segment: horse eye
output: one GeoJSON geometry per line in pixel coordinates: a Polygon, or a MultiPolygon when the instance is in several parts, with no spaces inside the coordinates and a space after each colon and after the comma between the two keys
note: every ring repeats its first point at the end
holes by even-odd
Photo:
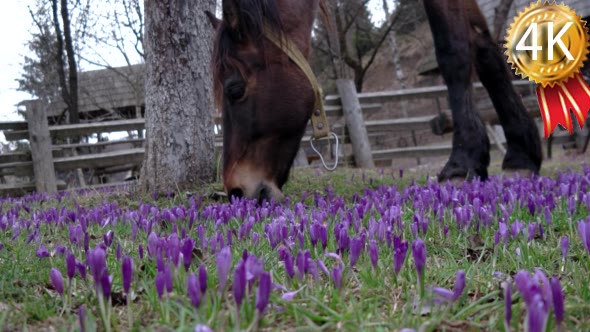
{"type": "Polygon", "coordinates": [[[225,90],[226,95],[232,102],[240,100],[244,95],[245,93],[245,84],[241,82],[237,82],[231,84],[227,86],[226,91],[225,90]]]}

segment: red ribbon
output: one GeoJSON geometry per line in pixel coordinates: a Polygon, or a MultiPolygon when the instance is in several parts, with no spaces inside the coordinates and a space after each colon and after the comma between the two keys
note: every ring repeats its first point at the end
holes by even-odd
{"type": "Polygon", "coordinates": [[[544,122],[544,133],[547,139],[560,123],[570,134],[573,134],[573,122],[571,117],[570,110],[574,113],[581,130],[586,121],[590,108],[590,87],[585,81],[581,74],[577,73],[574,77],[569,79],[566,83],[560,82],[551,87],[547,87],[537,86],[537,93],[538,101],[540,108],[542,118],[544,122]]]}

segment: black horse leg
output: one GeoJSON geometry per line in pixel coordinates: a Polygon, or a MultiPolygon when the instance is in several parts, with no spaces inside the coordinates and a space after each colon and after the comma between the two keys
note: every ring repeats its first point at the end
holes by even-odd
{"type": "Polygon", "coordinates": [[[476,69],[480,80],[486,89],[494,106],[507,141],[507,151],[502,164],[502,169],[515,171],[524,170],[529,171],[534,174],[538,174],[542,163],[542,148],[541,139],[538,128],[532,117],[528,115],[521,98],[516,92],[512,84],[512,80],[505,57],[503,56],[499,46],[494,41],[488,29],[485,19],[479,10],[473,12],[470,20],[473,45],[475,50],[474,59],[476,69]]]}
{"type": "Polygon", "coordinates": [[[450,157],[446,164],[438,176],[438,181],[444,181],[456,178],[461,178],[469,180],[475,176],[485,181],[488,176],[487,168],[490,161],[489,151],[490,145],[486,130],[478,113],[474,111],[473,92],[471,80],[473,64],[472,59],[472,47],[470,43],[469,26],[465,13],[465,9],[462,0],[423,0],[433,36],[436,56],[444,81],[448,88],[448,95],[453,121],[453,145],[450,157]]]}

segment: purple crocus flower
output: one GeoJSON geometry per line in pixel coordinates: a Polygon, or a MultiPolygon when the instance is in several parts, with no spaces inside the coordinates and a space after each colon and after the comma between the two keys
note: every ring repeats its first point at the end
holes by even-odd
{"type": "Polygon", "coordinates": [[[419,238],[412,242],[412,252],[417,273],[420,280],[423,276],[424,271],[424,267],[426,263],[426,249],[425,244],[421,238],[419,238]]]}
{"type": "Polygon", "coordinates": [[[562,256],[562,260],[565,261],[569,248],[569,240],[568,236],[563,236],[560,243],[561,244],[562,256]]]}
{"type": "Polygon", "coordinates": [[[295,260],[295,262],[297,269],[297,277],[301,280],[303,280],[305,276],[306,268],[305,270],[306,264],[306,258],[304,254],[303,250],[299,250],[295,260]]]}
{"type": "Polygon", "coordinates": [[[234,271],[233,286],[233,293],[234,299],[237,305],[238,311],[241,306],[242,302],[245,292],[246,286],[246,273],[244,261],[240,261],[237,265],[234,271]]]}
{"type": "Polygon", "coordinates": [[[400,240],[402,239],[396,235],[395,237],[394,235],[394,259],[393,257],[394,265],[394,271],[397,277],[402,267],[406,257],[408,248],[408,242],[404,240],[404,241],[400,240]]]}
{"type": "Polygon", "coordinates": [[[173,280],[172,265],[167,263],[164,269],[164,276],[166,289],[168,293],[171,293],[173,290],[173,280]]]}
{"type": "Polygon", "coordinates": [[[504,322],[505,328],[506,331],[510,331],[510,325],[512,314],[512,286],[510,283],[506,286],[505,295],[505,318],[504,322]]]}
{"type": "Polygon", "coordinates": [[[140,244],[138,248],[138,251],[140,260],[143,260],[144,254],[143,246],[140,244]]]}
{"type": "Polygon", "coordinates": [[[36,251],[36,256],[40,258],[45,258],[50,256],[50,254],[45,245],[41,244],[41,245],[36,251]]]}
{"type": "Polygon", "coordinates": [[[426,248],[424,243],[422,239],[419,238],[412,242],[412,251],[416,268],[419,286],[420,292],[420,298],[424,298],[424,269],[426,262],[426,248]]]}
{"type": "Polygon", "coordinates": [[[364,242],[362,238],[358,236],[354,238],[353,238],[351,242],[350,249],[350,266],[353,267],[356,263],[364,246],[364,242]]]}
{"type": "Polygon", "coordinates": [[[96,281],[94,282],[99,282],[103,273],[106,273],[106,253],[102,247],[97,246],[97,247],[93,249],[88,252],[87,262],[90,268],[92,275],[96,281]]]}
{"type": "Polygon", "coordinates": [[[66,267],[67,275],[70,280],[75,277],[76,269],[76,260],[74,254],[70,252],[66,255],[66,267]]]}
{"type": "Polygon", "coordinates": [[[158,298],[161,299],[163,295],[165,288],[166,281],[165,280],[164,272],[163,270],[159,270],[156,276],[155,281],[156,290],[158,295],[158,298]]]}
{"type": "Polygon", "coordinates": [[[63,255],[65,253],[66,249],[67,248],[61,245],[62,244],[57,243],[55,247],[56,253],[60,255],[63,255]]]}
{"type": "Polygon", "coordinates": [[[500,239],[504,239],[504,240],[505,245],[508,241],[508,228],[505,222],[499,222],[499,228],[498,232],[500,239]]]}
{"type": "Polygon", "coordinates": [[[224,290],[229,274],[232,264],[232,257],[230,249],[231,248],[226,246],[221,250],[217,256],[216,260],[218,276],[219,284],[219,288],[220,294],[224,290]]]}
{"type": "Polygon", "coordinates": [[[198,273],[200,289],[202,294],[205,294],[207,289],[207,270],[204,264],[199,265],[199,269],[198,273]]]}
{"type": "Polygon", "coordinates": [[[175,267],[180,265],[180,255],[181,251],[180,245],[180,241],[176,233],[172,233],[168,238],[167,243],[168,254],[171,260],[175,267]]]}
{"type": "Polygon", "coordinates": [[[112,243],[114,236],[114,232],[111,230],[108,231],[108,232],[103,235],[103,240],[107,247],[110,247],[112,243]]]}
{"type": "Polygon", "coordinates": [[[537,230],[537,226],[539,226],[535,223],[529,223],[528,226],[528,240],[529,242],[533,240],[536,235],[537,230]]]}
{"type": "Polygon", "coordinates": [[[375,271],[377,268],[378,259],[379,255],[378,248],[377,244],[375,240],[370,240],[369,247],[369,254],[373,268],[374,268],[375,271]]]}
{"type": "Polygon", "coordinates": [[[148,254],[153,258],[155,258],[158,252],[159,243],[159,239],[157,235],[153,232],[152,231],[148,237],[148,245],[147,243],[148,254]]]}
{"type": "Polygon", "coordinates": [[[335,287],[337,287],[340,292],[342,288],[342,272],[343,274],[342,268],[338,265],[332,269],[332,273],[331,274],[335,287]]]}
{"type": "Polygon", "coordinates": [[[570,216],[572,216],[574,215],[576,211],[576,207],[577,203],[576,204],[575,196],[571,196],[568,198],[567,205],[567,209],[570,216]]]}
{"type": "Polygon", "coordinates": [[[117,246],[116,253],[116,257],[117,261],[120,261],[121,257],[121,247],[119,243],[117,246]]]}
{"type": "Polygon", "coordinates": [[[256,246],[258,243],[260,236],[257,232],[253,232],[252,235],[252,243],[256,246]]]}
{"type": "Polygon", "coordinates": [[[201,293],[198,280],[194,273],[191,272],[188,279],[187,284],[187,288],[189,297],[191,302],[195,308],[199,308],[199,307],[201,303],[201,293]]]}
{"type": "Polygon", "coordinates": [[[526,270],[520,270],[515,277],[515,283],[525,302],[527,307],[527,313],[526,322],[527,330],[532,332],[537,331],[545,331],[547,320],[550,302],[548,303],[551,299],[547,299],[544,295],[545,291],[541,287],[538,282],[540,275],[538,274],[533,278],[526,270]]]}
{"type": "Polygon", "coordinates": [[[55,289],[60,295],[61,296],[63,296],[64,290],[64,285],[63,278],[61,273],[58,269],[54,268],[51,268],[50,273],[50,277],[52,284],[55,289]]]}
{"type": "Polygon", "coordinates": [[[557,326],[557,330],[561,330],[561,325],[563,321],[564,315],[564,298],[559,278],[557,276],[553,276],[550,282],[552,291],[552,296],[554,312],[556,320],[557,326]]]}
{"type": "Polygon", "coordinates": [[[85,279],[86,277],[86,270],[87,268],[85,264],[79,261],[76,261],[75,265],[76,267],[76,269],[82,278],[85,279]]]}
{"type": "Polygon", "coordinates": [[[69,239],[72,244],[75,244],[80,245],[83,243],[84,239],[84,233],[83,229],[81,225],[71,225],[68,227],[69,233],[69,239]]]}
{"type": "Polygon", "coordinates": [[[111,276],[107,274],[105,269],[105,273],[103,273],[100,280],[102,291],[103,296],[107,301],[109,299],[111,294],[112,280],[113,276],[111,276]]]}
{"type": "Polygon", "coordinates": [[[546,276],[540,269],[536,268],[535,270],[534,277],[537,284],[538,286],[540,283],[540,287],[543,298],[548,309],[549,310],[552,304],[552,293],[551,286],[549,280],[546,276]]]}
{"type": "Polygon", "coordinates": [[[545,304],[540,294],[535,294],[530,304],[527,305],[528,312],[526,322],[527,331],[532,332],[546,332],[546,327],[548,315],[548,309],[545,304]]]}
{"type": "Polygon", "coordinates": [[[447,289],[438,287],[434,287],[433,292],[442,297],[436,301],[448,301],[452,303],[456,301],[463,293],[465,286],[465,273],[463,270],[459,270],[456,276],[456,280],[452,291],[447,289]]]}
{"type": "Polygon", "coordinates": [[[511,225],[511,232],[512,238],[516,238],[520,232],[521,232],[524,227],[524,223],[518,220],[514,220],[516,221],[511,225]]]}
{"type": "Polygon", "coordinates": [[[81,332],[85,332],[86,328],[86,310],[85,305],[81,305],[78,310],[78,318],[80,326],[80,330],[81,332]]]}
{"type": "Polygon", "coordinates": [[[260,276],[259,284],[256,298],[256,302],[255,306],[259,313],[262,314],[268,305],[270,296],[272,283],[270,274],[267,272],[263,272],[260,276]]]}
{"type": "Polygon", "coordinates": [[[318,258],[316,261],[317,265],[322,272],[327,276],[325,277],[331,277],[331,275],[329,271],[326,266],[322,260],[318,258]]]}
{"type": "Polygon", "coordinates": [[[129,295],[129,292],[133,275],[133,261],[131,257],[127,256],[126,255],[123,259],[122,266],[122,275],[124,292],[129,295]]]}
{"type": "Polygon", "coordinates": [[[582,243],[587,250],[590,255],[590,221],[581,221],[579,222],[578,223],[578,229],[580,237],[581,237],[582,243]]]}
{"type": "Polygon", "coordinates": [[[288,301],[292,301],[297,294],[303,289],[303,287],[298,290],[290,292],[288,292],[284,293],[281,297],[282,299],[288,301]]]}
{"type": "Polygon", "coordinates": [[[183,256],[183,260],[185,271],[188,271],[191,263],[192,257],[192,253],[194,248],[195,242],[192,238],[188,238],[183,242],[181,249],[180,249],[183,256]]]}
{"type": "Polygon", "coordinates": [[[194,332],[213,332],[213,331],[209,326],[202,324],[197,324],[194,329],[194,332]]]}
{"type": "Polygon", "coordinates": [[[287,274],[291,279],[293,278],[295,273],[294,268],[294,266],[293,257],[289,251],[285,251],[284,254],[284,263],[287,274]]]}

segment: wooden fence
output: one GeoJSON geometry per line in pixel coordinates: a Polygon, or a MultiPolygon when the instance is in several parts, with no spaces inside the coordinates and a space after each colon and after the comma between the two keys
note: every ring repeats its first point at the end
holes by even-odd
{"type": "MultiPolygon", "coordinates": [[[[42,192],[53,192],[60,189],[65,189],[65,183],[56,181],[56,171],[66,171],[78,169],[109,169],[113,172],[127,170],[141,166],[144,154],[143,139],[133,139],[93,143],[63,144],[52,144],[52,139],[64,139],[102,133],[143,130],[145,124],[143,119],[122,120],[80,124],[48,126],[42,103],[29,101],[26,105],[27,121],[9,122],[0,123],[0,128],[7,141],[29,140],[31,152],[12,152],[0,154],[0,177],[9,175],[35,178],[34,182],[15,185],[0,185],[0,195],[16,195],[35,190],[42,192]],[[113,147],[118,145],[132,145],[132,148],[126,148],[108,152],[92,151],[100,148],[113,147]],[[77,151],[72,155],[67,155],[67,151],[77,151]]],[[[437,114],[405,118],[374,120],[366,119],[368,115],[374,114],[382,109],[384,103],[422,99],[444,98],[448,95],[446,85],[392,91],[372,92],[356,94],[354,107],[343,105],[340,95],[329,95],[325,97],[326,112],[334,132],[338,135],[341,146],[355,143],[350,132],[351,128],[358,131],[359,123],[352,126],[346,123],[346,112],[361,112],[360,137],[369,143],[371,161],[389,161],[401,158],[417,158],[449,155],[452,147],[450,141],[430,146],[416,146],[388,149],[376,149],[374,142],[376,138],[389,135],[393,132],[420,130],[432,130],[436,133],[436,120],[449,111],[440,108],[437,114]]],[[[478,109],[486,124],[493,148],[505,152],[504,140],[492,129],[492,125],[498,123],[492,105],[478,109]]],[[[332,146],[324,144],[328,154],[339,153],[340,165],[359,163],[355,154],[344,153],[345,149],[338,151],[330,151],[332,146]]],[[[525,103],[533,117],[540,117],[535,98],[525,97],[525,103]]],[[[534,91],[531,83],[524,81],[515,81],[514,86],[525,95],[534,91]]],[[[309,151],[311,130],[308,126],[308,130],[302,141],[302,149],[309,151]]],[[[222,144],[221,134],[217,134],[215,146],[221,150],[222,144]]],[[[481,83],[475,83],[476,94],[484,91],[481,83]]],[[[554,144],[567,139],[567,135],[561,135],[562,139],[554,139],[554,144]]],[[[308,161],[314,159],[311,153],[308,161]]],[[[216,125],[221,122],[216,118],[216,125]]]]}

